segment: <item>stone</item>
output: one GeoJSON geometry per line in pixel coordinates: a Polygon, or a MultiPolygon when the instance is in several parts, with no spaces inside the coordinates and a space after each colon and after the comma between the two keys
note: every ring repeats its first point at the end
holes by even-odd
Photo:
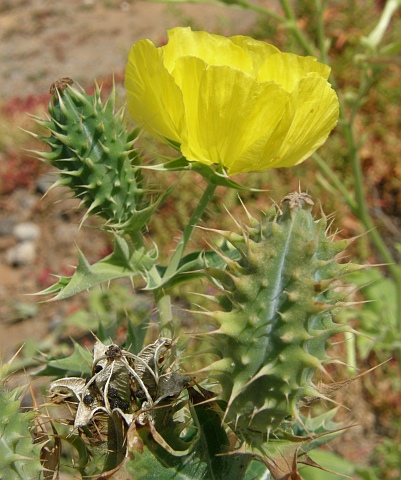
{"type": "Polygon", "coordinates": [[[29,265],[33,263],[35,259],[36,255],[36,247],[34,242],[28,241],[18,243],[18,244],[8,249],[5,253],[5,262],[9,265],[14,267],[18,267],[24,265],[29,265]]]}
{"type": "Polygon", "coordinates": [[[28,241],[31,242],[35,241],[39,238],[40,234],[40,228],[35,224],[31,222],[18,223],[18,224],[14,226],[13,231],[13,236],[20,242],[24,242],[28,241]]]}

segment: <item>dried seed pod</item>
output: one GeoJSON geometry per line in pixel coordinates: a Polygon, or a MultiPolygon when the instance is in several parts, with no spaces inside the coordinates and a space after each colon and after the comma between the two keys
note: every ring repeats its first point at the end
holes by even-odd
{"type": "Polygon", "coordinates": [[[158,385],[156,403],[169,398],[174,398],[178,397],[185,387],[186,388],[191,382],[191,377],[182,375],[177,372],[172,372],[165,374],[160,377],[158,385]]]}
{"type": "Polygon", "coordinates": [[[69,378],[65,378],[54,381],[50,386],[51,399],[56,403],[61,403],[69,400],[76,405],[76,410],[74,422],[74,428],[85,427],[90,423],[93,416],[96,411],[103,409],[104,405],[101,398],[93,394],[94,385],[88,386],[87,382],[85,379],[78,377],[71,377],[69,378]]]}
{"type": "Polygon", "coordinates": [[[51,84],[49,91],[50,95],[53,95],[58,91],[62,92],[66,89],[68,85],[72,85],[74,83],[72,79],[69,77],[62,77],[57,80],[51,84]]]}
{"type": "Polygon", "coordinates": [[[151,344],[145,347],[138,355],[135,359],[133,366],[134,370],[142,380],[152,398],[154,398],[156,394],[159,375],[159,370],[164,365],[166,354],[172,346],[173,342],[171,339],[161,337],[151,344]]]}
{"type": "Polygon", "coordinates": [[[79,377],[70,377],[57,380],[51,383],[49,391],[51,399],[54,403],[59,403],[64,402],[68,400],[72,400],[76,402],[79,402],[86,387],[86,383],[85,380],[79,377]]]}
{"type": "Polygon", "coordinates": [[[125,412],[129,410],[131,395],[131,377],[127,360],[125,358],[126,351],[116,344],[112,344],[107,346],[98,340],[94,347],[94,363],[93,361],[94,382],[103,397],[105,405],[109,404],[111,409],[120,407],[112,407],[110,402],[105,400],[110,396],[110,392],[116,392],[125,412]]]}
{"type": "Polygon", "coordinates": [[[113,360],[117,358],[121,358],[123,354],[123,348],[115,344],[113,344],[109,346],[105,352],[105,355],[108,359],[113,360]]]}

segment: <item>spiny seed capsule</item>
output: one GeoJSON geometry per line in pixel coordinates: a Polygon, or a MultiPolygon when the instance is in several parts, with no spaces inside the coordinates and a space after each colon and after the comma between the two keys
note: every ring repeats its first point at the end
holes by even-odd
{"type": "Polygon", "coordinates": [[[74,83],[72,79],[68,77],[62,77],[51,84],[49,91],[50,94],[53,95],[58,91],[62,92],[66,89],[68,85],[70,85],[74,83]]]}

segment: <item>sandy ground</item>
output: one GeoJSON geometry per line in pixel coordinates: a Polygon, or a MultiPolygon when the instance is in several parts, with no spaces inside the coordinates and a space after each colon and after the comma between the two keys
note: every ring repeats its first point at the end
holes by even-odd
{"type": "Polygon", "coordinates": [[[0,96],[4,98],[15,96],[23,96],[48,90],[50,83],[61,76],[68,76],[83,84],[108,76],[113,72],[118,73],[123,71],[130,46],[141,38],[148,38],[158,45],[166,40],[166,31],[175,26],[190,26],[195,29],[205,29],[212,32],[226,34],[247,33],[255,22],[255,14],[231,8],[191,4],[183,5],[146,2],[142,1],[98,0],[0,0],[0,96]]]}

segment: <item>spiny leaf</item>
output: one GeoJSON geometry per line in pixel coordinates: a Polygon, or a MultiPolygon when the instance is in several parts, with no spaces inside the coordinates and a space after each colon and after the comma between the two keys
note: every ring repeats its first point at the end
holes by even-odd
{"type": "Polygon", "coordinates": [[[91,375],[92,356],[90,352],[82,347],[76,342],[74,340],[74,350],[73,354],[67,357],[57,359],[49,360],[45,368],[37,373],[38,376],[49,376],[60,377],[71,376],[82,377],[91,375]]]}
{"type": "Polygon", "coordinates": [[[153,268],[154,260],[144,248],[135,251],[122,237],[115,235],[114,250],[111,254],[91,266],[83,253],[79,250],[78,265],[72,277],[61,277],[57,283],[37,294],[42,295],[57,294],[51,300],[58,300],[67,298],[101,283],[119,278],[128,277],[132,278],[139,275],[145,275],[147,270],[153,268]]]}

